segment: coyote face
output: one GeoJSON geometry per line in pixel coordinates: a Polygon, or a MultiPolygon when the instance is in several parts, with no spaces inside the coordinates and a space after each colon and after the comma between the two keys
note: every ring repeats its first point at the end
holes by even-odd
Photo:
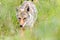
{"type": "Polygon", "coordinates": [[[32,2],[28,1],[25,1],[23,4],[16,9],[17,13],[17,18],[20,24],[20,27],[24,27],[25,25],[28,26],[33,26],[35,19],[36,21],[37,11],[35,6],[32,2]]]}
{"type": "Polygon", "coordinates": [[[20,24],[20,27],[24,27],[24,26],[26,23],[29,17],[29,14],[27,13],[28,12],[23,9],[21,10],[22,9],[18,10],[18,12],[17,17],[20,24]],[[23,10],[23,11],[22,12],[22,10],[23,10]]]}

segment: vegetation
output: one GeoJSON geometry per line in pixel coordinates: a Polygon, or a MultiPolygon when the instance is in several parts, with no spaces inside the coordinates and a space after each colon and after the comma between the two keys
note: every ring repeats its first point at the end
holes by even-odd
{"type": "Polygon", "coordinates": [[[38,17],[36,22],[33,28],[33,32],[31,33],[29,29],[27,27],[26,30],[24,32],[24,37],[21,37],[20,34],[20,29],[19,24],[16,17],[16,7],[20,5],[22,5],[20,4],[24,1],[22,0],[23,1],[19,0],[0,0],[0,40],[60,40],[60,0],[34,0],[34,2],[37,8],[38,12],[38,17]]]}

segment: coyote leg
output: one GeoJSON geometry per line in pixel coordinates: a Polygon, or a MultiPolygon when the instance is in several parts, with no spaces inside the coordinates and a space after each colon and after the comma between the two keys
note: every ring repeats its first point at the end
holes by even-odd
{"type": "Polygon", "coordinates": [[[23,36],[24,38],[24,28],[21,28],[20,33],[22,38],[23,36]]]}
{"type": "Polygon", "coordinates": [[[20,36],[22,40],[25,40],[24,28],[21,28],[20,31],[20,36]]]}
{"type": "Polygon", "coordinates": [[[33,24],[30,28],[30,32],[32,33],[33,29],[33,24]]]}

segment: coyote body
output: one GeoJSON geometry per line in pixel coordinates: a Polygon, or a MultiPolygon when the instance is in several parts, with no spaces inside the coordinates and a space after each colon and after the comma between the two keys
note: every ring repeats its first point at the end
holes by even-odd
{"type": "Polygon", "coordinates": [[[33,2],[29,1],[24,1],[22,5],[17,8],[17,13],[16,13],[18,21],[19,21],[21,27],[28,26],[33,27],[34,22],[36,21],[37,15],[37,10],[33,2]]]}

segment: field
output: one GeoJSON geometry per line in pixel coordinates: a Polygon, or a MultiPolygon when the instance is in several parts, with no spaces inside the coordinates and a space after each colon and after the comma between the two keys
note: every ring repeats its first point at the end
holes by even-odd
{"type": "Polygon", "coordinates": [[[35,4],[38,11],[38,16],[35,24],[33,28],[33,32],[31,33],[29,29],[30,28],[26,28],[26,30],[24,32],[24,37],[21,37],[20,33],[21,35],[19,24],[16,17],[16,7],[22,4],[23,0],[22,1],[21,3],[21,0],[0,0],[0,40],[60,40],[60,0],[37,0],[39,1],[34,0],[34,4],[35,4]]]}

